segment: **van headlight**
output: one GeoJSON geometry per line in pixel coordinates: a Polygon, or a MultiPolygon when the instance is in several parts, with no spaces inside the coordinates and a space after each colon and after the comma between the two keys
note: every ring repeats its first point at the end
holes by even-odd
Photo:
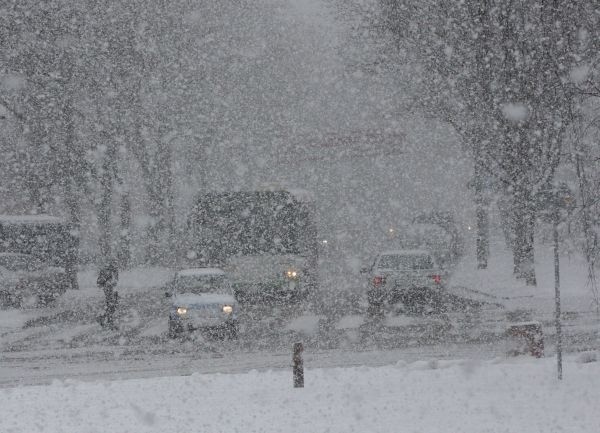
{"type": "Polygon", "coordinates": [[[222,311],[226,314],[231,314],[233,311],[233,307],[230,305],[225,305],[222,307],[222,311]]]}
{"type": "Polygon", "coordinates": [[[187,308],[183,307],[178,307],[176,311],[178,315],[185,315],[187,312],[187,308]]]}

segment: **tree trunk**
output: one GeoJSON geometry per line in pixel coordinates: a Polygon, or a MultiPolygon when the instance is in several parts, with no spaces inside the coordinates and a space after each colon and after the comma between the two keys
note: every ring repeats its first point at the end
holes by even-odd
{"type": "Polygon", "coordinates": [[[475,191],[476,213],[477,233],[476,245],[477,263],[477,269],[486,269],[488,264],[489,250],[489,224],[488,205],[489,199],[486,199],[486,191],[485,190],[488,186],[488,182],[485,181],[485,169],[482,163],[481,156],[478,155],[475,159],[475,177],[474,181],[475,191]]]}
{"type": "Polygon", "coordinates": [[[65,201],[68,208],[70,225],[69,241],[69,245],[65,262],[65,270],[71,289],[75,290],[79,289],[77,274],[77,268],[79,252],[80,238],[81,214],[81,205],[77,191],[77,185],[81,179],[83,170],[81,165],[81,161],[77,160],[79,153],[76,148],[75,129],[75,123],[73,107],[73,97],[70,89],[66,89],[67,97],[63,112],[65,123],[65,146],[66,152],[63,156],[61,162],[63,166],[61,171],[66,174],[64,181],[64,187],[65,201]]]}
{"type": "MultiPolygon", "coordinates": [[[[149,245],[147,253],[147,260],[153,264],[173,265],[176,258],[175,249],[175,217],[172,162],[172,151],[170,141],[159,138],[156,154],[152,158],[151,169],[142,171],[148,176],[146,182],[150,208],[149,213],[152,218],[152,224],[148,230],[149,245]]],[[[166,132],[159,127],[159,137],[163,137],[166,132]]],[[[151,159],[144,148],[145,158],[151,159]]]]}
{"type": "Polygon", "coordinates": [[[588,282],[590,286],[595,307],[597,313],[600,313],[600,295],[596,278],[595,268],[595,264],[597,256],[598,234],[592,227],[589,203],[589,184],[581,156],[581,152],[577,152],[575,159],[576,173],[578,178],[581,201],[581,219],[584,238],[583,243],[583,250],[588,269],[588,282]]]}
{"type": "Polygon", "coordinates": [[[100,232],[99,237],[99,248],[101,256],[101,261],[105,262],[110,260],[112,252],[112,236],[111,231],[112,203],[114,188],[113,173],[115,173],[116,155],[116,145],[111,142],[107,147],[102,166],[102,171],[100,181],[101,195],[98,213],[98,220],[100,232]]]}
{"type": "Polygon", "coordinates": [[[517,211],[515,209],[511,215],[512,221],[512,228],[513,232],[511,238],[511,247],[513,254],[513,272],[514,276],[518,279],[522,277],[521,270],[521,247],[523,236],[523,231],[522,220],[517,211]]]}
{"type": "Polygon", "coordinates": [[[477,269],[487,269],[489,253],[489,220],[487,207],[482,203],[478,203],[476,212],[477,220],[477,238],[476,242],[477,264],[477,269]]]}
{"type": "Polygon", "coordinates": [[[524,228],[521,257],[521,275],[525,280],[526,284],[530,286],[536,286],[537,284],[535,270],[534,243],[535,221],[535,217],[534,212],[528,209],[525,215],[524,228]]]}
{"type": "Polygon", "coordinates": [[[124,194],[121,198],[120,211],[120,233],[118,257],[120,265],[124,268],[128,268],[131,263],[131,252],[130,248],[131,242],[131,204],[128,194],[124,194]]]}
{"type": "Polygon", "coordinates": [[[69,244],[67,252],[67,256],[65,262],[65,270],[69,283],[71,289],[75,290],[79,289],[77,274],[77,268],[79,253],[80,235],[81,206],[76,194],[72,179],[68,179],[66,184],[65,193],[65,200],[69,209],[70,223],[69,244]]]}
{"type": "Polygon", "coordinates": [[[514,273],[517,279],[524,279],[527,285],[536,286],[534,255],[535,212],[532,208],[529,192],[524,192],[513,197],[514,203],[513,217],[514,221],[514,234],[513,251],[514,273]]]}

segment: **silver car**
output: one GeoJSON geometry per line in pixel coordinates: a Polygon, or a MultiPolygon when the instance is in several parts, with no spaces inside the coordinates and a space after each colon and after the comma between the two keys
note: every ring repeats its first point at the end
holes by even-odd
{"type": "Polygon", "coordinates": [[[165,294],[171,301],[169,317],[169,337],[175,338],[183,334],[197,330],[228,338],[236,338],[238,330],[238,306],[233,296],[231,286],[223,270],[216,268],[194,268],[178,271],[167,286],[167,290],[165,294]]]}
{"type": "Polygon", "coordinates": [[[424,314],[438,311],[442,308],[447,274],[437,265],[433,256],[428,251],[422,250],[408,249],[381,252],[376,258],[371,268],[364,271],[368,274],[367,295],[370,311],[378,311],[385,303],[390,304],[402,303],[408,313],[424,314]]]}

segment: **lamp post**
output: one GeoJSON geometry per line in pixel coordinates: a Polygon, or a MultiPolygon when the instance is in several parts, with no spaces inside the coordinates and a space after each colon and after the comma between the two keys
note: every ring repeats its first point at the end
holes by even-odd
{"type": "Polygon", "coordinates": [[[569,188],[564,184],[560,184],[554,191],[553,195],[552,212],[553,234],[555,296],[555,321],[556,333],[557,371],[558,379],[562,380],[563,375],[562,356],[562,333],[561,310],[559,254],[559,234],[558,229],[559,225],[562,220],[562,214],[564,210],[569,214],[573,210],[575,203],[574,197],[569,188]]]}
{"type": "Polygon", "coordinates": [[[542,191],[539,197],[539,205],[540,215],[547,223],[552,224],[553,236],[554,274],[555,302],[555,317],[556,339],[557,375],[559,380],[562,380],[563,375],[562,354],[563,343],[562,338],[561,303],[560,286],[560,271],[559,248],[560,244],[559,229],[560,223],[568,219],[575,207],[575,199],[573,193],[565,182],[555,185],[550,185],[542,191]]]}
{"type": "Polygon", "coordinates": [[[562,335],[561,312],[560,285],[559,256],[559,237],[558,228],[560,217],[559,207],[556,205],[553,227],[554,253],[554,265],[555,287],[555,322],[557,342],[556,344],[557,360],[557,367],[558,379],[562,381],[562,335]]]}

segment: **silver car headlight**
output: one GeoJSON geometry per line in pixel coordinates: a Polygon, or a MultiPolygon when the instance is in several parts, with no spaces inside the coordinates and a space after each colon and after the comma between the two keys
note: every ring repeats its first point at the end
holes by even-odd
{"type": "Polygon", "coordinates": [[[178,315],[186,315],[187,313],[187,308],[185,307],[178,307],[176,311],[178,315]]]}
{"type": "Polygon", "coordinates": [[[225,305],[222,307],[222,311],[226,314],[231,314],[233,311],[233,307],[230,305],[225,305]]]}

